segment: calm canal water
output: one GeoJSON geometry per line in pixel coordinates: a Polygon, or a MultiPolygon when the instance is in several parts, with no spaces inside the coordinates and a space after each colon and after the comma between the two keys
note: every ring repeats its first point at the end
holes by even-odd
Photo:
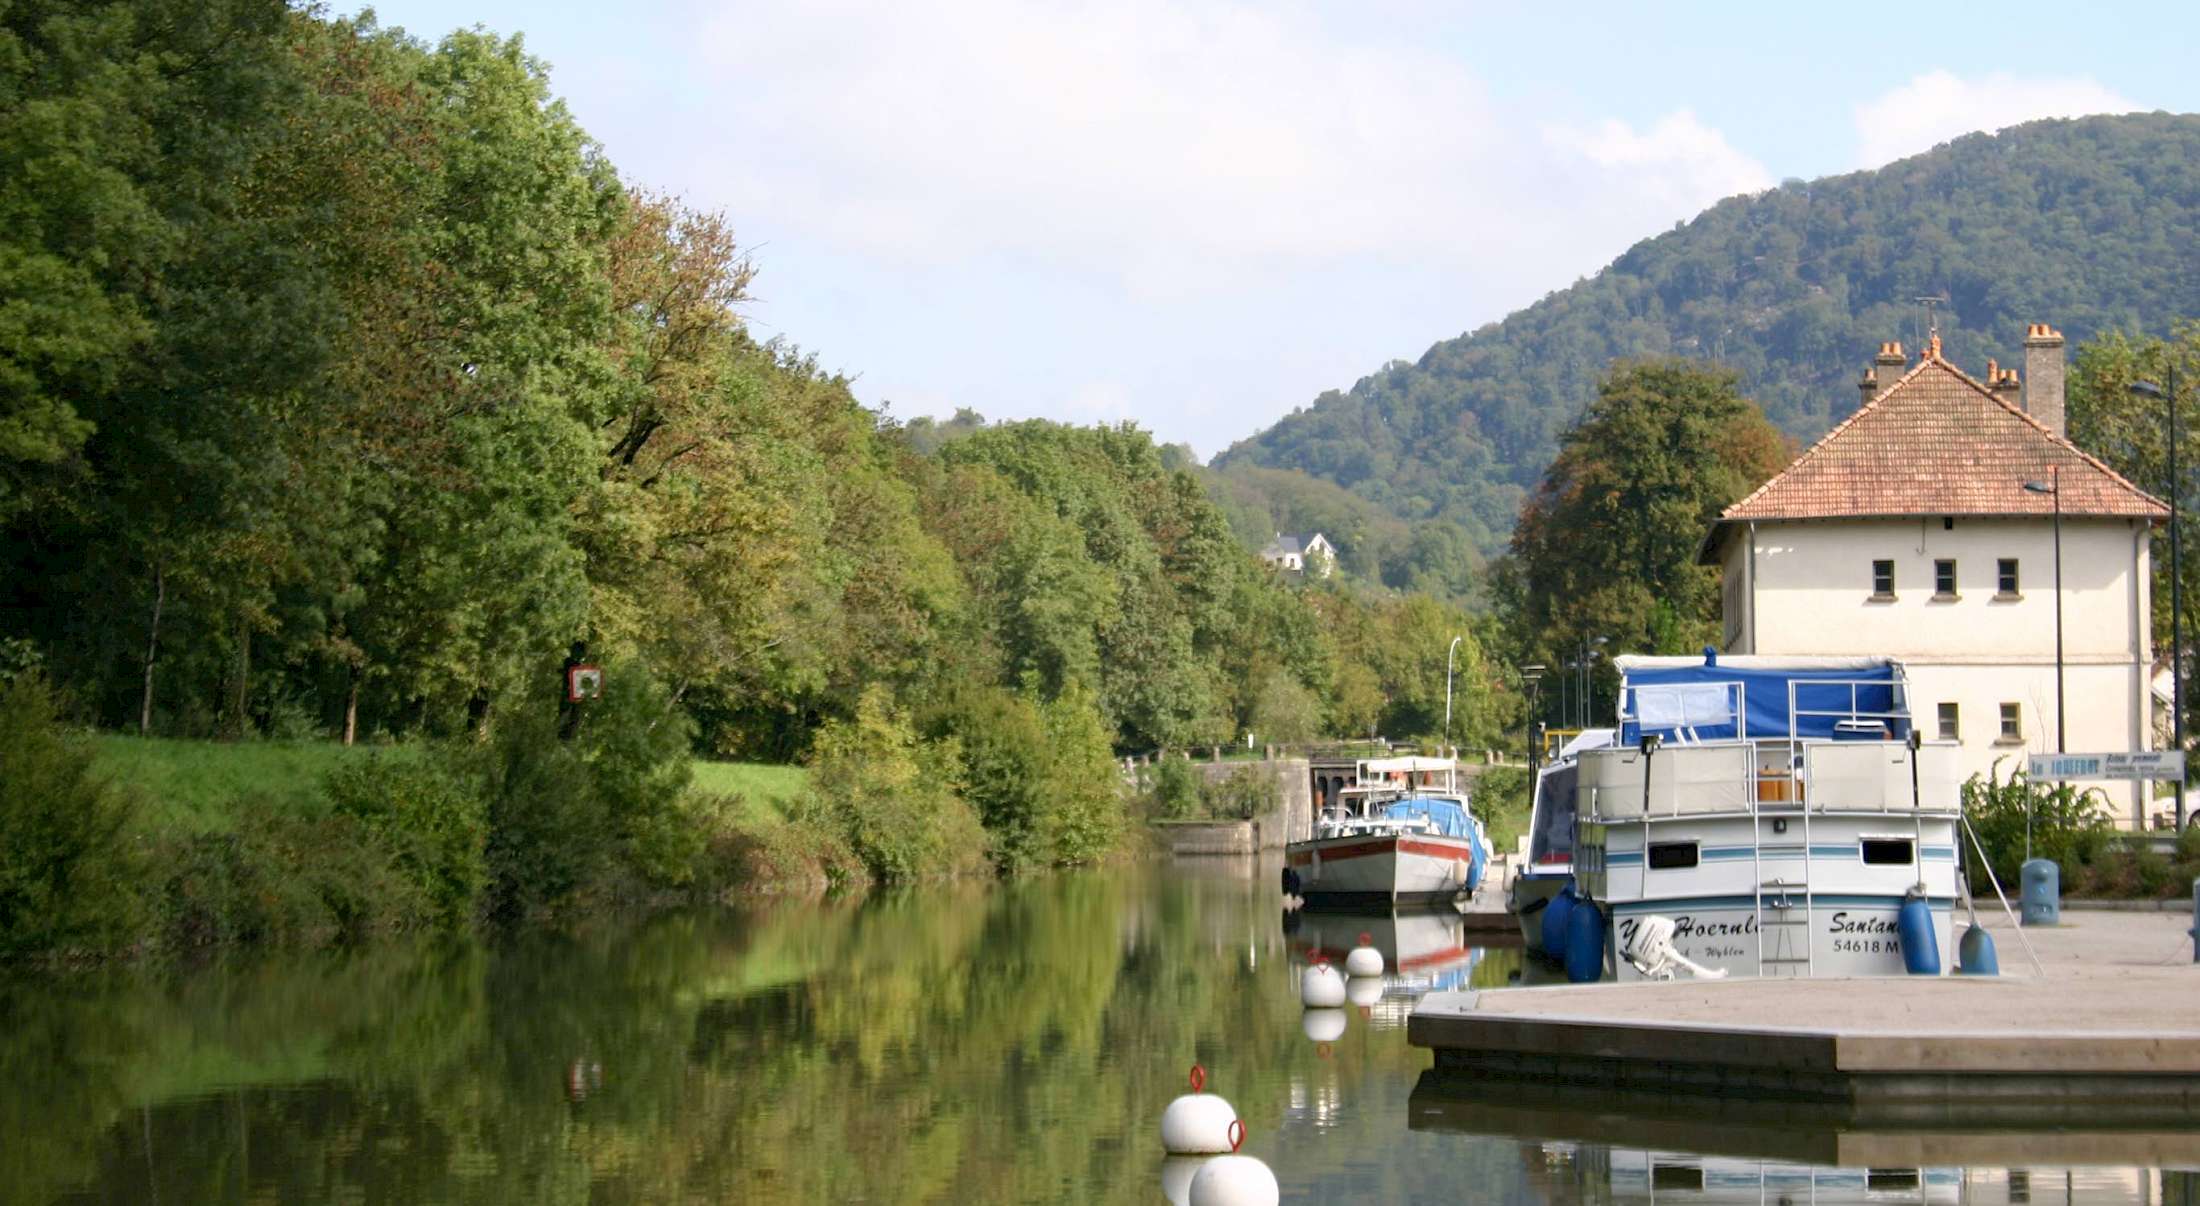
{"type": "MultiPolygon", "coordinates": [[[[1705,1107],[1440,1084],[1403,1033],[1413,997],[1431,986],[1502,986],[1522,969],[1519,951],[1466,949],[1457,923],[1434,918],[1283,918],[1269,867],[1209,862],[1142,866],[1014,884],[921,889],[847,903],[791,903],[668,917],[494,944],[390,944],[342,955],[275,955],[194,971],[133,970],[0,982],[0,1201],[158,1203],[1159,1202],[1189,1171],[1163,1164],[1156,1123],[1196,1060],[1249,1124],[1248,1150],[1274,1167],[1291,1202],[1766,1201],[2200,1201],[2191,1175],[2127,1166],[1841,1168],[1844,1136],[1731,1115],[1674,1128],[1705,1107]],[[1394,975],[1340,1015],[1306,1016],[1296,1000],[1296,971],[1311,949],[1343,949],[1364,928],[1391,950],[1394,975]]],[[[2121,1136],[2105,1150],[2183,1150],[2173,1136],[2121,1136]]]]}

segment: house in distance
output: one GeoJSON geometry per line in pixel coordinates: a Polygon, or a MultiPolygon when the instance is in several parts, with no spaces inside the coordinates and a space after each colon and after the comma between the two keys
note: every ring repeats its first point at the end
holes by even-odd
{"type": "MultiPolygon", "coordinates": [[[[2063,336],[2042,323],[2027,332],[2023,379],[1989,362],[1982,382],[1944,359],[1937,333],[1912,365],[1898,343],[1886,343],[1860,383],[1863,405],[1777,475],[1720,514],[1700,548],[1699,561],[1723,567],[1722,644],[1728,653],[1792,656],[1886,655],[1905,662],[1911,687],[1910,710],[1926,738],[1960,742],[1964,773],[2020,770],[2031,752],[2075,752],[2137,751],[2151,748],[2150,534],[2168,507],[2065,438],[2063,336]],[[2062,688],[2068,715],[2058,714],[2055,512],[2060,501],[2062,688]]],[[[2149,784],[2104,784],[2120,827],[2145,826],[2149,784]]]]}
{"type": "Polygon", "coordinates": [[[1279,533],[1259,554],[1263,561],[1288,575],[1328,578],[1334,572],[1337,550],[1321,533],[1301,534],[1279,533]]]}

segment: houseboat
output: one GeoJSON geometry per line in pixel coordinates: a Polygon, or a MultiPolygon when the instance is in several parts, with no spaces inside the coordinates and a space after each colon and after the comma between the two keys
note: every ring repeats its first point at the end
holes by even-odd
{"type": "Polygon", "coordinates": [[[1571,734],[1562,747],[1550,752],[1548,761],[1538,769],[1532,796],[1527,859],[1507,885],[1507,906],[1519,925],[1525,949],[1533,955],[1546,955],[1541,934],[1548,905],[1564,889],[1571,886],[1575,815],[1574,801],[1580,751],[1611,745],[1614,730],[1596,727],[1571,734]]]}
{"type": "Polygon", "coordinates": [[[1337,802],[1323,809],[1311,839],[1288,844],[1282,880],[1285,893],[1308,907],[1384,909],[1403,905],[1443,903],[1471,896],[1491,859],[1483,828],[1469,810],[1468,797],[1458,789],[1456,762],[1451,758],[1395,757],[1358,761],[1353,783],[1339,792],[1337,802]]]}
{"type": "Polygon", "coordinates": [[[1621,657],[1619,713],[1609,746],[1579,751],[1574,763],[1573,887],[1548,907],[1569,911],[1563,958],[1571,980],[1698,976],[1849,976],[1936,972],[1953,957],[1952,924],[1959,889],[1960,749],[1952,742],[1922,742],[1911,724],[1903,667],[1891,659],[1716,657],[1621,657]]]}

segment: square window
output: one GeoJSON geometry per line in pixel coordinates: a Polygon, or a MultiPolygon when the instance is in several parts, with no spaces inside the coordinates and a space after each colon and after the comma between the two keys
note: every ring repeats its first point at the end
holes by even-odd
{"type": "Polygon", "coordinates": [[[1872,564],[1872,577],[1873,595],[1880,597],[1892,597],[1894,593],[1894,562],[1890,560],[1875,560],[1872,564]]]}
{"type": "Polygon", "coordinates": [[[1997,590],[2001,595],[2015,595],[2019,593],[2019,560],[2014,558],[2001,558],[1997,564],[1997,590]]]}
{"type": "Polygon", "coordinates": [[[1959,731],[1959,711],[1958,704],[1954,702],[1942,702],[1937,705],[1938,737],[1942,740],[1960,740],[1959,731]]]}
{"type": "Polygon", "coordinates": [[[1699,865],[1699,846],[1696,841],[1678,842],[1650,843],[1647,850],[1647,864],[1650,869],[1679,869],[1692,868],[1699,865]]]}
{"type": "Polygon", "coordinates": [[[2013,702],[2005,702],[2000,705],[2000,738],[2005,741],[2022,741],[2020,704],[2013,702]]]}
{"type": "Polygon", "coordinates": [[[1956,562],[1952,560],[1935,560],[1934,565],[1936,597],[1954,597],[1956,593],[1956,562]]]}

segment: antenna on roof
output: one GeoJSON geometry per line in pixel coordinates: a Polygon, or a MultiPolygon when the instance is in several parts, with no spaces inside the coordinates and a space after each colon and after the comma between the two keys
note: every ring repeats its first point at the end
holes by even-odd
{"type": "Polygon", "coordinates": [[[1938,335],[1935,307],[1949,302],[1949,297],[1944,294],[1940,295],[1920,297],[1913,299],[1924,308],[1927,327],[1927,336],[1920,340],[1921,345],[1937,349],[1938,335]]]}

